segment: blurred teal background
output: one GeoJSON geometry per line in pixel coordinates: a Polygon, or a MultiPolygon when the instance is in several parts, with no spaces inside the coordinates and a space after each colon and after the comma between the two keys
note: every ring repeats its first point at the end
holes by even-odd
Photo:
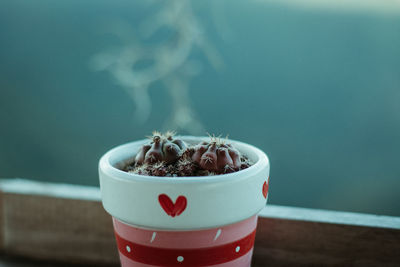
{"type": "Polygon", "coordinates": [[[192,1],[185,4],[181,1],[49,1],[0,1],[0,177],[20,177],[48,181],[98,185],[97,163],[102,154],[114,146],[144,137],[156,129],[176,128],[181,134],[203,135],[207,132],[226,135],[259,147],[269,155],[271,162],[271,180],[269,202],[275,204],[373,213],[400,216],[400,6],[392,1],[350,1],[337,6],[334,1],[226,1],[192,1]],[[150,69],[151,83],[130,87],[129,82],[139,79],[137,73],[150,69]],[[184,55],[178,67],[168,63],[184,55]],[[120,63],[131,55],[136,61],[120,63]],[[152,69],[155,61],[161,63],[152,69]]]}

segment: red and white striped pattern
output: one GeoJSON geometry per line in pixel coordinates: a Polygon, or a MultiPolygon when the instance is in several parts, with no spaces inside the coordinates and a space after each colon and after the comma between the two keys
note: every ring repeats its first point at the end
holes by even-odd
{"type": "Polygon", "coordinates": [[[249,267],[250,265],[254,242],[257,219],[257,215],[253,217],[231,225],[210,229],[190,231],[173,231],[146,229],[133,226],[123,223],[116,219],[113,219],[116,238],[122,266],[127,267],[173,266],[188,266],[192,267],[203,266],[228,267],[249,267]]]}

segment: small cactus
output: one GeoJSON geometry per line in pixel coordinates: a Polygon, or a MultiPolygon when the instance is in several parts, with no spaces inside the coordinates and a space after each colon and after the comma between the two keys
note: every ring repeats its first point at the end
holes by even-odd
{"type": "Polygon", "coordinates": [[[172,132],[168,132],[164,135],[158,132],[153,132],[153,136],[149,137],[152,140],[150,144],[146,144],[142,146],[135,159],[136,165],[147,164],[153,164],[159,162],[173,163],[178,160],[182,153],[186,150],[187,146],[182,140],[174,138],[174,134],[172,132]]]}
{"type": "Polygon", "coordinates": [[[222,173],[227,173],[236,171],[240,170],[242,164],[241,160],[241,156],[238,150],[234,148],[231,144],[227,144],[219,138],[212,137],[210,142],[203,142],[194,148],[194,152],[192,156],[192,160],[198,164],[202,168],[211,172],[222,173]]]}
{"type": "Polygon", "coordinates": [[[230,144],[226,144],[226,139],[221,139],[218,137],[212,136],[210,141],[188,146],[185,142],[175,137],[171,131],[164,134],[157,132],[153,132],[153,136],[149,137],[151,141],[140,148],[133,162],[124,167],[125,171],[141,175],[169,177],[186,176],[204,176],[215,175],[234,172],[247,168],[251,165],[251,162],[230,144]]]}

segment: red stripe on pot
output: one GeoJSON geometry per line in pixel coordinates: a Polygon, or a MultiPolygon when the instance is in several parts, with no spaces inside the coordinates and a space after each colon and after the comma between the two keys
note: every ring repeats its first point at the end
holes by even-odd
{"type": "Polygon", "coordinates": [[[218,246],[194,249],[179,249],[159,248],[141,245],[124,239],[115,232],[118,248],[121,254],[134,261],[146,264],[158,266],[189,266],[193,267],[213,265],[225,263],[232,261],[241,257],[248,253],[253,248],[256,230],[255,229],[252,233],[234,242],[218,246]]]}

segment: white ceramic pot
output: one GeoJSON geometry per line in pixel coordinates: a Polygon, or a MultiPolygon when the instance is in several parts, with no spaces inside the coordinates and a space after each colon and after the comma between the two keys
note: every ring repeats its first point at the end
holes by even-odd
{"type": "MultiPolygon", "coordinates": [[[[193,242],[204,248],[204,237],[198,237],[206,233],[212,236],[220,236],[222,227],[242,229],[243,235],[239,237],[224,237],[227,243],[216,246],[214,252],[230,250],[230,246],[234,247],[233,253],[239,253],[241,247],[234,242],[251,242],[251,246],[246,253],[246,260],[237,265],[228,262],[226,266],[249,266],[254,238],[257,214],[266,204],[268,194],[269,172],[270,167],[268,158],[265,153],[253,146],[240,142],[229,140],[240,152],[248,157],[254,164],[248,168],[237,172],[222,175],[193,177],[159,177],[139,175],[125,172],[118,168],[134,157],[136,153],[147,140],[141,140],[116,147],[105,154],[101,159],[99,165],[100,185],[104,209],[113,216],[117,239],[123,266],[176,266],[172,264],[144,264],[148,259],[142,260],[140,255],[134,255],[132,246],[147,247],[141,253],[152,251],[154,247],[161,246],[168,250],[159,253],[173,253],[169,256],[180,266],[184,266],[184,256],[177,254],[191,254],[182,250],[186,243],[193,242]],[[170,244],[181,250],[172,251],[170,247],[165,248],[165,244],[170,244]],[[148,245],[142,238],[148,235],[148,245]],[[153,235],[157,236],[159,240],[154,241],[153,235]],[[180,243],[175,240],[180,235],[180,243]],[[134,237],[142,236],[137,241],[134,237]],[[174,230],[176,234],[171,236],[174,230]]],[[[208,137],[181,136],[181,139],[190,144],[208,141],[208,137]]],[[[210,247],[216,241],[210,238],[210,247]]]]}

